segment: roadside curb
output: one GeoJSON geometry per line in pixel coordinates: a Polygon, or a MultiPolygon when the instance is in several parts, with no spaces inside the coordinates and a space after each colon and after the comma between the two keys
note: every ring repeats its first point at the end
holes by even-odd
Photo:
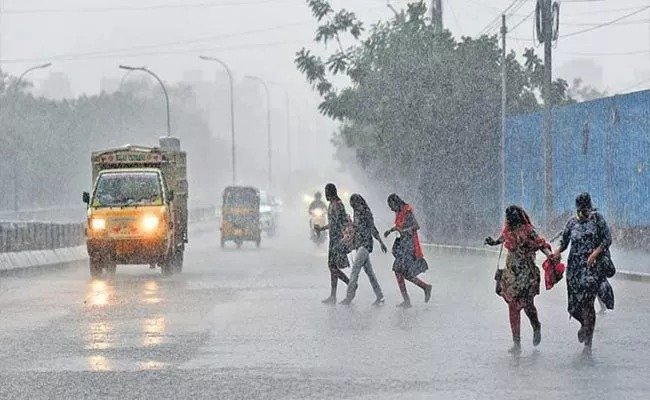
{"type": "MultiPolygon", "coordinates": [[[[426,248],[461,253],[480,253],[488,255],[498,255],[499,251],[492,249],[468,246],[452,245],[429,243],[423,243],[422,246],[426,248]]],[[[637,272],[626,270],[618,270],[618,268],[614,279],[621,279],[640,282],[650,282],[650,274],[648,273],[637,272]]]]}

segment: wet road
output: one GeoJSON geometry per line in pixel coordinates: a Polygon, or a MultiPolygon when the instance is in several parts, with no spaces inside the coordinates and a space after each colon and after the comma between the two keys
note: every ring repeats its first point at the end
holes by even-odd
{"type": "Polygon", "coordinates": [[[420,289],[409,287],[415,306],[407,311],[394,307],[401,300],[390,270],[390,257],[374,254],[375,268],[388,302],[378,309],[370,305],[374,299],[365,275],[361,276],[359,293],[352,306],[324,306],[319,301],[329,293],[324,251],[313,248],[300,236],[267,241],[261,249],[219,250],[217,235],[194,234],[186,258],[185,273],[167,279],[144,267],[120,267],[114,280],[90,280],[85,265],[26,276],[0,278],[0,399],[83,398],[346,399],[646,399],[650,390],[650,285],[616,280],[617,309],[598,319],[592,359],[583,358],[576,337],[577,323],[569,320],[565,310],[565,285],[537,297],[543,328],[542,346],[533,351],[530,325],[522,318],[523,353],[519,358],[507,354],[510,338],[505,304],[493,293],[494,259],[486,256],[428,253],[431,268],[426,278],[435,284],[431,303],[424,305],[420,289]],[[286,249],[286,242],[295,245],[293,252],[286,249]]]}

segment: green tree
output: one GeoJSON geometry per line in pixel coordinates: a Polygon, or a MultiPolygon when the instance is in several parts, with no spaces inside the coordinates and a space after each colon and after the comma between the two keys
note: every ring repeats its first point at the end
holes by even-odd
{"type": "MultiPolygon", "coordinates": [[[[325,115],[343,122],[334,143],[356,150],[356,159],[371,177],[401,191],[424,206],[429,221],[451,226],[460,221],[468,225],[483,222],[495,223],[498,215],[498,148],[500,135],[501,57],[497,37],[490,36],[454,38],[448,30],[438,34],[426,16],[426,7],[423,1],[413,2],[389,21],[377,23],[367,31],[353,13],[344,9],[335,11],[326,0],[308,0],[307,4],[320,25],[314,39],[318,44],[336,43],[335,49],[329,57],[323,58],[304,48],[297,52],[295,64],[323,99],[318,109],[325,115]],[[332,83],[335,76],[344,76],[349,84],[339,89],[332,83]],[[347,47],[342,44],[350,41],[355,44],[347,47]]],[[[543,63],[530,48],[524,55],[524,64],[520,63],[513,52],[507,58],[508,84],[507,102],[510,113],[538,110],[543,74],[543,63]]],[[[555,105],[570,102],[565,81],[556,80],[553,85],[552,100],[555,105]]],[[[457,235],[462,236],[467,227],[459,226],[457,235]]]]}

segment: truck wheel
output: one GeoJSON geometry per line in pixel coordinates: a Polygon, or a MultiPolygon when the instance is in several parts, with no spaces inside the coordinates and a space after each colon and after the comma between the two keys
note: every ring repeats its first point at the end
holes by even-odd
{"type": "Polygon", "coordinates": [[[116,273],[116,264],[109,264],[104,267],[106,272],[111,276],[114,276],[116,273]]]}
{"type": "Polygon", "coordinates": [[[172,275],[174,271],[173,264],[168,260],[167,260],[161,264],[161,271],[163,276],[170,276],[172,275]]]}
{"type": "Polygon", "coordinates": [[[99,261],[93,260],[91,258],[89,265],[89,269],[91,277],[94,278],[101,276],[102,270],[102,265],[99,261]]]}
{"type": "Polygon", "coordinates": [[[180,250],[175,252],[173,257],[172,260],[173,271],[174,273],[178,273],[182,272],[183,268],[184,251],[180,250]]]}

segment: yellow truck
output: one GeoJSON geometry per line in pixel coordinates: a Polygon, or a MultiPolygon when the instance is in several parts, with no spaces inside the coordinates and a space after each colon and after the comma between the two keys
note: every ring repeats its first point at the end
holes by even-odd
{"type": "Polygon", "coordinates": [[[186,153],[180,150],[180,143],[177,138],[160,138],[160,147],[127,146],[95,152],[91,154],[93,187],[92,192],[83,192],[83,200],[87,205],[86,243],[90,261],[90,275],[96,277],[104,273],[115,274],[117,264],[148,264],[152,267],[160,267],[163,275],[182,272],[184,247],[188,240],[187,233],[188,210],[187,206],[188,188],[187,182],[186,153]]]}

